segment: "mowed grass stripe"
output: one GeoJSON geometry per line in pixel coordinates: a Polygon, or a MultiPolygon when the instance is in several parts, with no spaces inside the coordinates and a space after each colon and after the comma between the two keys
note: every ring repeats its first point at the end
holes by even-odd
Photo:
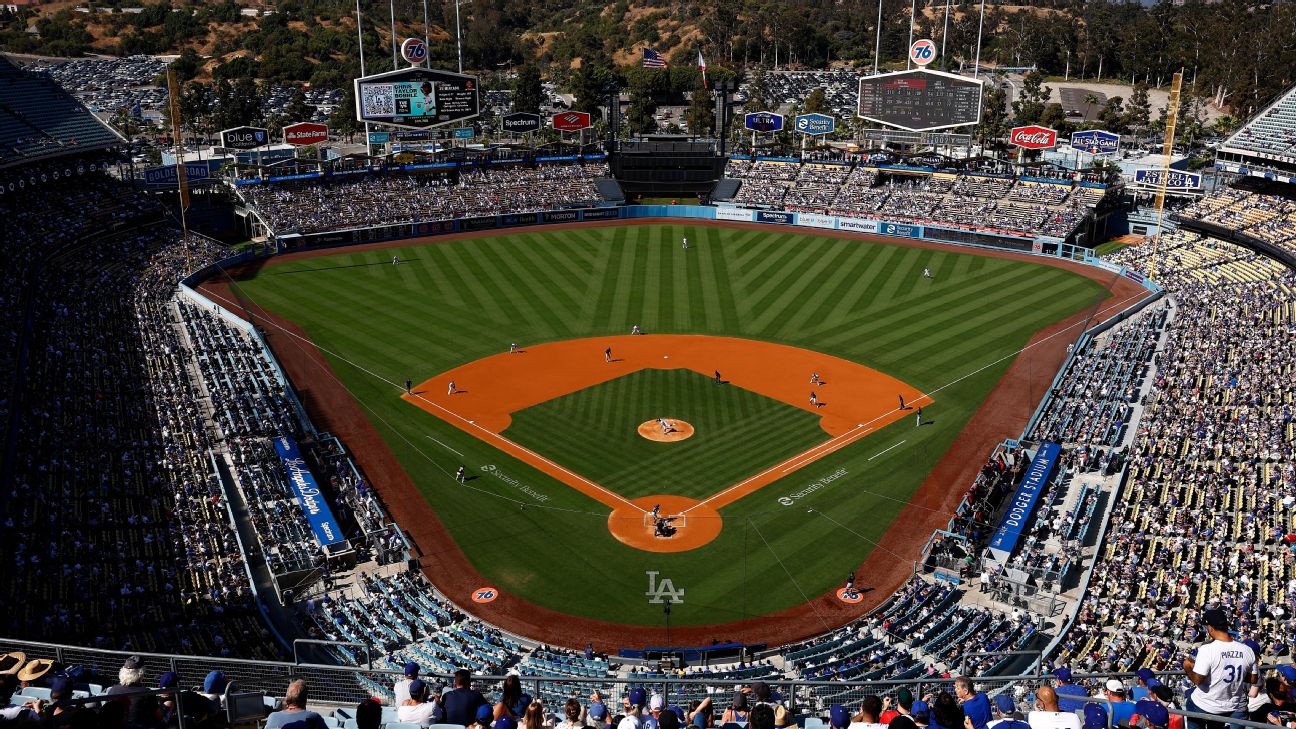
{"type": "Polygon", "coordinates": [[[502,305],[503,297],[492,295],[493,287],[484,285],[479,267],[468,265],[470,251],[465,246],[446,245],[444,248],[446,265],[445,270],[450,281],[473,300],[469,303],[489,313],[491,317],[497,320],[514,322],[518,321],[515,310],[506,308],[502,305]]]}
{"type": "Polygon", "coordinates": [[[736,332],[740,331],[741,317],[737,309],[737,302],[730,284],[732,275],[728,267],[728,261],[723,249],[721,234],[724,229],[709,227],[702,229],[708,244],[708,257],[714,267],[715,275],[713,279],[721,306],[723,331],[736,332]]]}
{"type": "Polygon", "coordinates": [[[745,229],[741,230],[733,230],[725,247],[726,252],[730,255],[730,268],[738,273],[740,278],[746,271],[751,262],[761,257],[777,243],[777,239],[764,231],[745,229]]]}
{"type": "Polygon", "coordinates": [[[910,269],[921,256],[921,249],[913,248],[904,248],[900,257],[893,265],[883,285],[870,291],[859,303],[864,307],[871,307],[875,301],[891,301],[899,297],[898,291],[905,282],[905,271],[910,269]]]}
{"type": "Polygon", "coordinates": [[[443,302],[449,305],[463,307],[469,306],[469,299],[471,292],[466,292],[461,278],[457,278],[453,284],[447,273],[452,267],[447,255],[452,246],[442,246],[430,245],[422,248],[419,253],[420,267],[427,271],[434,284],[428,290],[437,293],[443,302]]]}
{"type": "Polygon", "coordinates": [[[705,237],[706,244],[687,252],[696,275],[695,279],[700,289],[700,301],[705,318],[705,331],[712,333],[724,331],[731,318],[726,315],[726,309],[733,309],[728,288],[728,278],[715,261],[723,256],[715,248],[714,241],[709,237],[705,237]]]}
{"type": "MultiPolygon", "coordinates": [[[[823,250],[816,246],[788,246],[784,251],[778,267],[768,270],[756,284],[748,290],[747,302],[743,307],[744,313],[763,312],[771,305],[771,301],[784,293],[790,288],[798,291],[808,285],[813,264],[818,262],[817,254],[823,250]]],[[[749,320],[752,325],[756,322],[749,320]]]]}
{"type": "Polygon", "coordinates": [[[834,322],[838,321],[843,317],[852,316],[864,308],[859,302],[872,288],[880,286],[884,283],[892,266],[892,261],[901,251],[901,247],[890,245],[881,245],[869,271],[847,294],[839,299],[838,303],[823,319],[825,327],[831,327],[834,322]]]}
{"type": "Polygon", "coordinates": [[[647,232],[640,228],[629,228],[627,238],[620,252],[620,265],[616,267],[614,275],[616,280],[610,288],[612,294],[611,305],[606,311],[604,330],[618,332],[623,329],[629,315],[636,266],[641,264],[642,234],[647,232]]]}
{"type": "Polygon", "coordinates": [[[523,236],[518,236],[517,243],[529,258],[539,262],[545,272],[558,272],[553,280],[563,282],[565,291],[571,292],[573,303],[568,306],[574,310],[578,308],[579,294],[589,286],[590,274],[588,267],[577,266],[578,257],[576,253],[577,243],[570,237],[551,233],[539,237],[538,240],[530,240],[523,236]]]}
{"type": "Polygon", "coordinates": [[[875,265],[876,251],[869,246],[861,245],[858,240],[846,239],[854,245],[849,249],[849,258],[841,264],[816,292],[813,297],[802,305],[799,311],[792,314],[779,332],[780,336],[792,337],[808,328],[814,328],[818,321],[824,321],[827,306],[830,302],[839,301],[861,282],[869,268],[875,265]]]}
{"type": "Polygon", "coordinates": [[[811,253],[810,263],[787,288],[778,293],[777,297],[768,303],[765,310],[758,313],[751,327],[764,330],[778,321],[786,321],[789,313],[799,311],[804,307],[807,300],[813,297],[821,290],[823,281],[834,270],[840,267],[848,241],[838,239],[824,251],[814,254],[815,248],[806,247],[811,253]]]}
{"type": "Polygon", "coordinates": [[[788,261],[794,258],[806,248],[814,247],[809,245],[797,245],[804,242],[804,237],[785,234],[775,234],[770,238],[774,242],[749,270],[743,272],[738,278],[738,284],[746,291],[756,293],[759,289],[753,290],[752,285],[758,285],[767,277],[769,271],[783,269],[788,265],[788,261]]]}
{"type": "MultiPolygon", "coordinates": [[[[610,262],[620,247],[621,235],[610,236],[611,240],[600,246],[597,258],[586,289],[583,293],[582,304],[577,322],[573,326],[586,326],[595,319],[595,314],[604,300],[605,295],[610,298],[611,292],[607,285],[609,281],[606,273],[610,267],[610,262]]],[[[619,233],[625,229],[613,229],[619,233]]]]}
{"type": "Polygon", "coordinates": [[[488,248],[501,262],[502,274],[507,273],[513,287],[510,298],[516,300],[519,308],[525,304],[539,321],[557,337],[568,334],[570,321],[577,307],[575,300],[564,289],[560,282],[542,278],[517,255],[510,255],[510,248],[496,243],[488,248]]]}

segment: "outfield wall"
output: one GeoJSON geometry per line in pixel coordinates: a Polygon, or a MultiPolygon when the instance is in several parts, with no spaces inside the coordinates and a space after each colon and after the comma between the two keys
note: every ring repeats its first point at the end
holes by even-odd
{"type": "Polygon", "coordinates": [[[1063,239],[1045,236],[1031,237],[1023,234],[989,229],[963,228],[948,224],[904,222],[877,218],[836,216],[816,213],[688,205],[627,205],[623,206],[575,208],[358,228],[305,234],[289,234],[276,237],[279,250],[302,250],[529,226],[653,218],[665,218],[751,223],[870,234],[997,250],[1006,250],[1069,260],[1100,267],[1130,278],[1151,291],[1159,291],[1160,287],[1131,270],[1099,260],[1090,249],[1065,243],[1063,239]]]}

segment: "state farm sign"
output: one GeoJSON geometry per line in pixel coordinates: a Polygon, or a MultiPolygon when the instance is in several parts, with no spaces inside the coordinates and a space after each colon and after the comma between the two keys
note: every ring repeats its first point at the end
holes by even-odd
{"type": "Polygon", "coordinates": [[[283,130],[285,144],[303,146],[327,142],[328,138],[328,130],[326,125],[310,122],[303,122],[285,126],[283,130]]]}
{"type": "Polygon", "coordinates": [[[1029,149],[1048,149],[1057,145],[1057,131],[1052,129],[1036,125],[1016,127],[1011,130],[1010,142],[1014,145],[1029,149]]]}
{"type": "Polygon", "coordinates": [[[589,113],[574,111],[569,111],[553,115],[552,121],[553,128],[562,131],[578,131],[591,127],[591,117],[589,113]]]}

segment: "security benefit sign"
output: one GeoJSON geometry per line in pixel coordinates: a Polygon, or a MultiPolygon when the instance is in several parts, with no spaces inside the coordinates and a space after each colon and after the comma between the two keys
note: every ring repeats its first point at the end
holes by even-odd
{"type": "MultiPolygon", "coordinates": [[[[1201,175],[1172,169],[1165,174],[1165,187],[1170,190],[1190,190],[1201,189],[1201,175]]],[[[1140,169],[1135,171],[1135,184],[1158,187],[1162,184],[1162,170],[1156,169],[1140,169]]]]}
{"type": "Polygon", "coordinates": [[[795,120],[795,131],[812,136],[827,135],[835,131],[835,117],[818,113],[810,113],[797,116],[795,120]]]}
{"type": "Polygon", "coordinates": [[[274,439],[274,447],[285,469],[291,489],[296,496],[316,540],[322,548],[345,540],[342,531],[331,511],[326,497],[320,490],[316,481],[303,458],[295,440],[288,436],[281,436],[274,439]]]}
{"type": "Polygon", "coordinates": [[[443,125],[476,117],[480,112],[479,85],[477,76],[420,68],[408,68],[355,79],[354,86],[358,121],[381,123],[396,127],[416,129],[443,125]]]}
{"type": "Polygon", "coordinates": [[[988,546],[993,557],[1001,563],[1005,563],[1017,547],[1022,535],[1029,527],[1034,511],[1055,467],[1060,451],[1060,445],[1050,442],[1044,442],[1040,446],[1025,475],[1010,501],[997,529],[988,546]]]}

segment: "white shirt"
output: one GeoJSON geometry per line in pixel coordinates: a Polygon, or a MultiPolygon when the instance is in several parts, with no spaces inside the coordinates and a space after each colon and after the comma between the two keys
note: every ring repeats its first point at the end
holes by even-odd
{"type": "Polygon", "coordinates": [[[400,707],[404,705],[405,701],[410,700],[409,687],[413,679],[403,679],[394,684],[394,705],[400,707]]]}
{"type": "Polygon", "coordinates": [[[1256,670],[1256,658],[1251,648],[1238,641],[1221,641],[1215,640],[1198,648],[1193,672],[1208,679],[1191,694],[1192,703],[1205,712],[1220,714],[1246,709],[1248,687],[1247,676],[1256,670]]]}
{"type": "Polygon", "coordinates": [[[642,729],[642,723],[641,718],[627,713],[622,719],[617,726],[617,729],[642,729]]]}
{"type": "Polygon", "coordinates": [[[430,726],[434,723],[434,713],[438,712],[440,708],[434,701],[410,705],[400,705],[397,710],[397,717],[400,722],[413,723],[430,726]]]}
{"type": "Polygon", "coordinates": [[[848,729],[887,729],[887,725],[879,723],[857,722],[852,722],[848,727],[848,729]]]}
{"type": "Polygon", "coordinates": [[[1073,712],[1031,711],[1026,718],[1032,729],[1081,729],[1081,724],[1079,716],[1073,712]]]}

